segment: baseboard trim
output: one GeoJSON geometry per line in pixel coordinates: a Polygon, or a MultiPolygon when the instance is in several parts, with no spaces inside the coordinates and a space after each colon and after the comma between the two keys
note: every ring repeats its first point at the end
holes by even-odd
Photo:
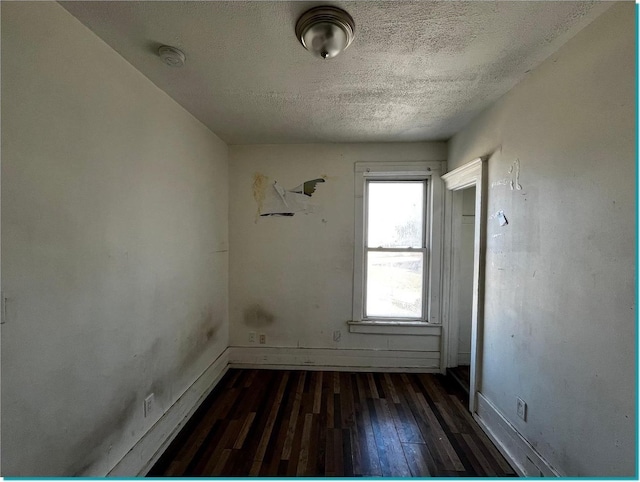
{"type": "Polygon", "coordinates": [[[231,368],[295,369],[314,370],[359,371],[375,371],[399,372],[403,371],[412,372],[438,373],[440,365],[440,351],[427,352],[388,350],[344,349],[301,348],[289,347],[236,347],[230,347],[229,362],[231,368]]]}
{"type": "Polygon", "coordinates": [[[108,473],[108,477],[121,477],[144,476],[157,461],[201,403],[230,368],[293,369],[313,370],[407,372],[439,373],[440,352],[429,352],[386,350],[342,349],[289,348],[275,347],[228,347],[178,399],[164,414],[108,473]]]}
{"type": "Polygon", "coordinates": [[[484,431],[520,476],[525,477],[565,477],[560,471],[551,466],[502,414],[482,393],[478,393],[477,412],[473,414],[475,419],[484,431]]]}
{"type": "Polygon", "coordinates": [[[179,398],[118,463],[111,470],[108,474],[109,477],[123,477],[144,476],[153,466],[202,402],[228,370],[229,364],[229,349],[227,348],[221,354],[179,398]]]}

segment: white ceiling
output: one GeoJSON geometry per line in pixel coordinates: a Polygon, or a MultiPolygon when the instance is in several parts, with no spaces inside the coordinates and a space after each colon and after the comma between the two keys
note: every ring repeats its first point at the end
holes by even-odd
{"type": "Polygon", "coordinates": [[[612,4],[608,2],[506,1],[502,2],[380,1],[325,2],[346,9],[356,20],[355,41],[341,56],[325,61],[314,57],[297,42],[294,32],[295,21],[306,10],[322,2],[281,1],[182,2],[76,1],[61,3],[71,13],[226,142],[231,144],[336,142],[423,141],[448,139],[491,102],[503,95],[531,70],[612,4]],[[187,63],[181,70],[165,66],[157,56],[157,48],[164,43],[184,50],[187,63]]]}

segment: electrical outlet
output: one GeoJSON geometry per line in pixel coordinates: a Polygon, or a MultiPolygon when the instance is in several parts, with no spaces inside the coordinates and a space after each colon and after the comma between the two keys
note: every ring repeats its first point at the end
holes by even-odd
{"type": "Polygon", "coordinates": [[[249,342],[251,343],[255,343],[256,341],[256,332],[252,332],[254,331],[250,332],[249,333],[249,342]]]}
{"type": "Polygon", "coordinates": [[[145,398],[144,403],[144,418],[148,417],[151,413],[153,409],[154,403],[154,393],[151,393],[145,398]]]}
{"type": "Polygon", "coordinates": [[[266,342],[266,335],[264,334],[260,334],[259,339],[259,343],[261,344],[265,344],[266,342]]]}
{"type": "Polygon", "coordinates": [[[517,397],[517,414],[522,420],[526,421],[527,411],[527,405],[521,398],[517,397]]]}
{"type": "Polygon", "coordinates": [[[341,331],[339,330],[335,330],[333,333],[333,341],[335,342],[339,342],[341,338],[341,331]]]}

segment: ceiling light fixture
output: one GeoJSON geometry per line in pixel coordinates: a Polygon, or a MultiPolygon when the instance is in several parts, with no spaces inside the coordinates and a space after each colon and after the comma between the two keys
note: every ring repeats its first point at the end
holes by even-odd
{"type": "Polygon", "coordinates": [[[296,36],[303,46],[313,54],[324,59],[334,58],[350,45],[354,37],[355,25],[353,18],[344,10],[328,6],[322,6],[313,8],[304,13],[298,20],[296,26],[296,36]]]}
{"type": "Polygon", "coordinates": [[[159,48],[158,54],[163,62],[167,65],[174,67],[181,67],[184,65],[186,58],[185,54],[180,50],[174,47],[164,45],[159,48]]]}

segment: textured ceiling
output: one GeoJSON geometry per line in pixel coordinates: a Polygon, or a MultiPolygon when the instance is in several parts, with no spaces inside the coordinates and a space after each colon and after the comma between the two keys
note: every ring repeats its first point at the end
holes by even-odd
{"type": "Polygon", "coordinates": [[[304,11],[320,2],[227,2],[128,2],[73,1],[60,4],[229,144],[447,140],[480,111],[510,89],[531,70],[612,4],[607,2],[523,2],[363,1],[327,3],[346,9],[356,20],[356,35],[353,44],[339,57],[325,61],[314,57],[300,46],[293,33],[296,20],[304,11]],[[157,56],[157,48],[162,44],[174,45],[186,52],[187,63],[181,70],[165,66],[157,56]]]}

